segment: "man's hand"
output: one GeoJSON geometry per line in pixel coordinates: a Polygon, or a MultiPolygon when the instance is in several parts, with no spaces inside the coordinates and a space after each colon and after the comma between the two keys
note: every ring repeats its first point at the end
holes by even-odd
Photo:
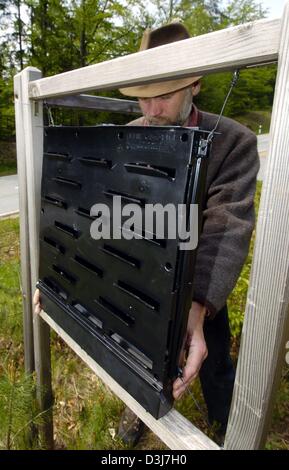
{"type": "Polygon", "coordinates": [[[173,395],[174,399],[179,399],[183,394],[191,382],[197,377],[202,364],[208,354],[207,348],[203,332],[203,324],[206,313],[206,307],[196,302],[192,302],[192,305],[189,314],[186,337],[185,346],[187,353],[186,365],[183,369],[182,379],[177,377],[173,385],[173,395]]]}
{"type": "Polygon", "coordinates": [[[36,288],[33,299],[34,309],[34,314],[39,315],[42,309],[41,301],[40,296],[40,290],[36,288]]]}

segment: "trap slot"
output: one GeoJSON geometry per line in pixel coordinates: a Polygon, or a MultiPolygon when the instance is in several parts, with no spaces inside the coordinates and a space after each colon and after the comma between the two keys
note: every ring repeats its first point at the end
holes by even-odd
{"type": "Polygon", "coordinates": [[[149,236],[148,232],[144,231],[145,230],[139,231],[141,230],[137,229],[132,230],[129,228],[124,224],[122,228],[123,231],[134,234],[136,239],[141,239],[143,240],[159,247],[166,248],[167,244],[167,240],[163,239],[157,238],[155,233],[152,234],[152,238],[150,237],[149,236]]]}
{"type": "Polygon", "coordinates": [[[134,317],[133,317],[127,313],[122,311],[116,306],[104,298],[100,296],[98,300],[94,299],[95,303],[99,305],[116,317],[123,322],[126,326],[130,327],[134,325],[135,321],[134,317]]]}
{"type": "Polygon", "coordinates": [[[68,186],[80,189],[82,185],[81,184],[80,182],[73,180],[57,176],[58,177],[53,177],[52,180],[59,184],[61,184],[68,185],[68,186]]]}
{"type": "Polygon", "coordinates": [[[55,198],[51,196],[45,195],[43,199],[44,201],[48,203],[62,208],[67,209],[67,204],[64,200],[55,198]]]}
{"type": "Polygon", "coordinates": [[[79,301],[76,300],[71,303],[71,304],[80,314],[84,316],[89,320],[95,324],[98,328],[102,329],[103,327],[103,322],[97,318],[94,314],[91,314],[87,308],[82,305],[79,301]]]}
{"type": "Polygon", "coordinates": [[[119,334],[115,333],[111,333],[110,337],[123,349],[127,352],[131,354],[137,361],[138,363],[147,369],[152,370],[153,366],[153,361],[146,355],[133,345],[120,336],[119,334]]]}
{"type": "Polygon", "coordinates": [[[124,164],[124,166],[127,172],[139,174],[156,177],[165,178],[169,180],[174,180],[175,178],[176,170],[172,168],[146,164],[147,163],[136,162],[138,163],[128,163],[124,164]]]}
{"type": "Polygon", "coordinates": [[[101,251],[121,261],[126,263],[133,267],[140,268],[141,263],[140,262],[140,261],[133,257],[110,246],[106,244],[104,246],[100,248],[101,251]]]}
{"type": "Polygon", "coordinates": [[[50,152],[46,152],[45,151],[44,156],[51,158],[53,158],[61,160],[70,162],[72,159],[72,157],[68,154],[64,153],[50,152]]]}
{"type": "Polygon", "coordinates": [[[58,253],[64,254],[65,252],[65,247],[58,242],[53,239],[46,236],[44,236],[44,241],[49,245],[55,249],[58,253]]]}
{"type": "Polygon", "coordinates": [[[94,220],[98,217],[96,216],[94,216],[90,215],[90,210],[82,207],[77,207],[79,208],[74,211],[79,215],[87,218],[89,218],[90,220],[94,220]]]}
{"type": "Polygon", "coordinates": [[[125,193],[119,192],[111,190],[107,190],[109,191],[103,191],[103,194],[105,194],[105,196],[112,198],[115,196],[119,196],[121,197],[123,201],[130,203],[137,204],[143,207],[145,206],[145,202],[147,202],[143,199],[134,197],[135,196],[125,193]]]}
{"type": "Polygon", "coordinates": [[[53,279],[49,277],[44,277],[43,281],[46,286],[52,289],[54,292],[65,300],[69,299],[68,298],[68,295],[66,291],[53,279]]]}
{"type": "Polygon", "coordinates": [[[74,260],[84,268],[89,271],[93,273],[102,278],[103,276],[103,271],[99,268],[85,259],[77,255],[74,258],[74,260]]]}
{"type": "Polygon", "coordinates": [[[160,310],[159,309],[159,303],[144,293],[132,286],[122,281],[117,281],[119,282],[112,284],[116,287],[127,294],[140,302],[150,309],[156,311],[160,310]]]}
{"type": "Polygon", "coordinates": [[[79,237],[80,233],[79,231],[72,227],[68,225],[64,224],[60,223],[62,222],[55,221],[55,224],[56,228],[57,228],[71,237],[76,238],[76,239],[79,237]]]}
{"type": "Polygon", "coordinates": [[[77,280],[73,275],[60,266],[53,264],[52,267],[55,272],[59,275],[66,281],[71,284],[75,284],[77,280]]]}
{"type": "Polygon", "coordinates": [[[90,157],[82,157],[78,159],[81,163],[89,165],[91,165],[107,169],[111,169],[112,167],[112,161],[104,159],[97,159],[90,157]]]}

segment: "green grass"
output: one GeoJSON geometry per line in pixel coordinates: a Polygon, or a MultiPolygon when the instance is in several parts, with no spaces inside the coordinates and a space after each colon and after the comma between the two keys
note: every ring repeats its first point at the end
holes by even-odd
{"type": "Polygon", "coordinates": [[[5,162],[1,163],[0,170],[0,177],[5,176],[17,174],[17,166],[16,162],[3,161],[5,162]]]}
{"type": "MultiPolygon", "coordinates": [[[[19,232],[18,219],[0,220],[0,423],[0,448],[26,449],[37,447],[37,443],[28,441],[26,432],[31,422],[38,423],[39,419],[33,397],[34,383],[32,378],[25,379],[22,338],[22,310],[20,290],[19,253],[19,232]]],[[[109,390],[56,335],[52,333],[52,365],[54,400],[54,425],[55,445],[56,449],[121,449],[125,448],[116,436],[116,432],[120,415],[124,405],[109,390]]],[[[267,449],[289,449],[289,380],[288,367],[284,369],[274,411],[273,420],[266,446],[267,449]]],[[[236,287],[229,299],[230,317],[233,335],[233,345],[232,352],[236,360],[238,350],[248,285],[248,278],[251,266],[254,240],[253,235],[249,255],[236,287]]],[[[198,379],[191,389],[197,405],[189,394],[176,404],[177,409],[197,426],[211,437],[214,430],[207,425],[205,406],[198,379]]],[[[136,448],[149,450],[156,449],[165,449],[165,445],[152,433],[148,431],[136,448]]],[[[262,184],[258,184],[256,200],[258,206],[262,184]]]]}
{"type": "Polygon", "coordinates": [[[0,222],[0,423],[0,449],[17,449],[34,448],[33,443],[29,440],[27,431],[30,424],[36,421],[37,412],[33,394],[34,384],[32,377],[27,377],[24,373],[24,362],[22,338],[22,305],[20,287],[19,242],[19,226],[18,219],[8,219],[0,222]]]}
{"type": "Polygon", "coordinates": [[[259,126],[262,125],[261,134],[264,134],[269,133],[271,117],[271,111],[251,111],[244,115],[240,116],[234,116],[234,119],[244,125],[251,129],[251,130],[257,134],[259,134],[259,126]]]}

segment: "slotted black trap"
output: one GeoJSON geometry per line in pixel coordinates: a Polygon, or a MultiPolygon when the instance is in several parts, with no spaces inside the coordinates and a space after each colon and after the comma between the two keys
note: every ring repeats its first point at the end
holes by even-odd
{"type": "MultiPolygon", "coordinates": [[[[188,214],[191,204],[199,204],[199,218],[201,213],[207,162],[206,140],[207,132],[193,128],[161,127],[97,126],[93,127],[45,127],[40,232],[40,261],[39,284],[43,308],[83,349],[156,418],[163,416],[172,406],[172,384],[177,375],[178,361],[185,331],[192,294],[195,250],[180,250],[180,240],[161,237],[142,226],[122,227],[136,237],[131,239],[96,239],[91,236],[92,225],[100,215],[90,210],[96,204],[103,204],[112,209],[115,196],[121,196],[121,205],[130,203],[138,205],[144,218],[147,204],[186,204],[188,214]]],[[[113,225],[113,213],[104,223],[113,225]]]]}

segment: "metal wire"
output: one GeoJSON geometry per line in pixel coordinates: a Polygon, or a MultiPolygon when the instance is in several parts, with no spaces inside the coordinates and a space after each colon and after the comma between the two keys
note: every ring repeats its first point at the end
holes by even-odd
{"type": "Polygon", "coordinates": [[[222,116],[227,103],[232,91],[236,85],[238,81],[240,72],[238,71],[240,70],[235,70],[230,86],[229,90],[226,96],[222,107],[215,126],[211,131],[209,135],[208,136],[207,143],[210,144],[214,136],[214,134],[219,124],[220,120],[222,116]]]}
{"type": "Polygon", "coordinates": [[[45,107],[47,111],[49,126],[52,127],[50,126],[55,126],[55,125],[51,109],[47,103],[48,102],[44,102],[45,107]]]}

